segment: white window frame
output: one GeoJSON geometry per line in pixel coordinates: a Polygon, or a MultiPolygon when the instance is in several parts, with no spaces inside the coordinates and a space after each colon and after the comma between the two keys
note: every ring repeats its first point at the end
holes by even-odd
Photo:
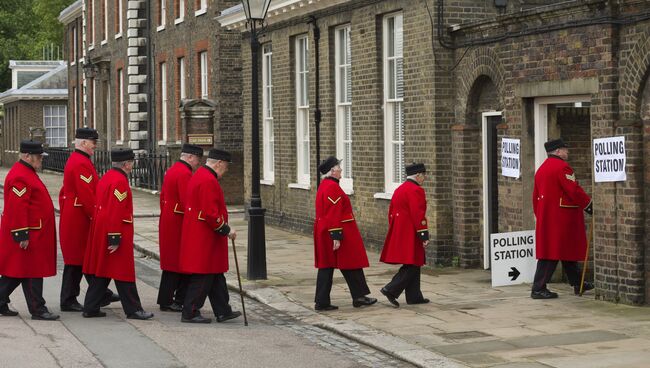
{"type": "Polygon", "coordinates": [[[182,100],[186,98],[187,96],[186,91],[185,70],[185,57],[180,57],[178,58],[179,68],[179,85],[180,99],[182,100]]]}
{"type": "Polygon", "coordinates": [[[166,25],[166,14],[167,10],[166,5],[167,0],[159,0],[159,7],[160,13],[159,26],[164,28],[166,25]]]}
{"type": "Polygon", "coordinates": [[[105,44],[107,43],[108,29],[108,0],[103,0],[103,38],[101,42],[101,44],[105,44]]]}
{"type": "Polygon", "coordinates": [[[73,85],[72,90],[73,99],[72,104],[72,111],[73,109],[72,116],[72,124],[73,129],[75,129],[79,127],[79,117],[77,113],[78,95],[77,87],[73,85]]]}
{"type": "Polygon", "coordinates": [[[166,62],[159,63],[160,70],[161,102],[161,119],[162,139],[158,143],[162,145],[166,144],[168,136],[167,132],[168,124],[168,98],[167,83],[167,79],[166,62]]]}
{"type": "Polygon", "coordinates": [[[200,7],[199,9],[195,11],[195,16],[199,16],[207,13],[207,0],[200,0],[200,7]]]}
{"type": "Polygon", "coordinates": [[[94,48],[94,45],[96,41],[96,7],[95,0],[88,0],[90,1],[91,13],[91,29],[92,35],[91,40],[90,49],[94,48]]]}
{"type": "Polygon", "coordinates": [[[263,180],[259,181],[263,184],[271,185],[274,181],[274,133],[273,129],[274,125],[273,114],[273,92],[272,69],[272,44],[268,43],[262,46],[263,73],[263,94],[262,92],[263,103],[263,180]]]}
{"type": "Polygon", "coordinates": [[[183,22],[185,15],[185,9],[186,3],[185,5],[185,0],[178,0],[178,14],[176,14],[177,16],[175,20],[175,24],[179,24],[179,23],[183,22]]]}
{"type": "Polygon", "coordinates": [[[119,69],[117,75],[118,73],[118,81],[119,103],[120,135],[118,139],[123,142],[125,138],[125,122],[124,89],[124,74],[123,69],[119,69]]]}
{"type": "Polygon", "coordinates": [[[78,58],[78,26],[74,24],[73,29],[73,43],[72,41],[73,49],[73,61],[72,59],[70,65],[75,65],[78,58]]]}
{"type": "Polygon", "coordinates": [[[67,105],[43,105],[43,126],[45,130],[45,139],[47,144],[51,147],[67,147],[67,105]],[[57,129],[55,130],[63,129],[63,134],[61,135],[51,136],[52,129],[57,129]],[[53,145],[52,139],[56,139],[53,145]],[[54,124],[56,118],[56,125],[54,124]],[[48,124],[48,118],[49,120],[49,127],[48,124]]]}
{"type": "Polygon", "coordinates": [[[92,87],[91,87],[93,111],[92,118],[92,122],[93,126],[90,128],[96,129],[97,125],[97,96],[96,92],[97,88],[97,83],[96,78],[92,78],[92,87]]]}
{"type": "Polygon", "coordinates": [[[402,89],[402,96],[399,96],[398,87],[398,76],[401,61],[402,69],[402,84],[403,82],[403,14],[401,12],[391,14],[384,17],[383,22],[383,54],[384,96],[384,150],[385,172],[385,194],[392,194],[397,187],[405,180],[404,163],[404,122],[402,121],[401,136],[393,140],[393,131],[398,123],[395,122],[395,113],[396,109],[400,109],[403,120],[403,86],[402,89]],[[401,43],[401,47],[394,47],[395,55],[389,55],[389,38],[392,38],[395,46],[401,43]],[[394,20],[394,33],[390,34],[389,29],[389,23],[391,19],[394,20]],[[394,145],[401,146],[401,152],[394,149],[394,145]],[[391,70],[389,66],[392,61],[395,67],[391,70]],[[395,168],[395,161],[399,161],[401,155],[401,160],[395,168]],[[396,169],[398,174],[395,174],[396,169]]]}
{"type": "Polygon", "coordinates": [[[303,35],[295,38],[295,69],[296,125],[296,164],[297,184],[306,185],[310,185],[310,159],[309,112],[309,41],[307,35],[303,35]]]}
{"type": "Polygon", "coordinates": [[[115,34],[115,39],[122,37],[123,29],[123,1],[125,0],[118,0],[118,14],[117,18],[118,26],[118,31],[116,35],[115,34]]]}
{"type": "Polygon", "coordinates": [[[200,86],[201,98],[206,99],[208,98],[208,72],[207,68],[208,68],[207,64],[208,62],[207,51],[203,51],[199,53],[200,69],[200,86]]]}
{"type": "Polygon", "coordinates": [[[337,157],[341,160],[342,176],[340,180],[340,187],[348,194],[353,194],[352,161],[352,124],[351,111],[352,107],[351,68],[351,39],[350,35],[351,27],[349,24],[335,28],[335,84],[336,98],[335,102],[336,110],[336,145],[337,157]],[[342,47],[346,49],[345,53],[340,52],[342,47]],[[346,127],[346,118],[349,123],[346,127]]]}

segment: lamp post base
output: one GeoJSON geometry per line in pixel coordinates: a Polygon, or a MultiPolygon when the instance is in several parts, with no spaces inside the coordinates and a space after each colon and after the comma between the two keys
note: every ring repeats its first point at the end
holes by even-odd
{"type": "Polygon", "coordinates": [[[247,270],[247,279],[252,280],[256,280],[267,279],[266,257],[265,240],[265,232],[264,215],[266,210],[264,208],[256,207],[250,207],[248,210],[249,219],[248,230],[248,247],[247,270]]]}

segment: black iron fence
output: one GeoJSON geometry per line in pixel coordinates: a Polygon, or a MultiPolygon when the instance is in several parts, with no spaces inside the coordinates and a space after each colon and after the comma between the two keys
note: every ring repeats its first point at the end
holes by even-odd
{"type": "MultiPolygon", "coordinates": [[[[130,184],[133,186],[153,190],[160,190],[162,185],[164,174],[171,164],[169,155],[165,153],[151,152],[145,153],[136,153],[135,157],[133,170],[129,176],[130,184]]],[[[69,148],[47,148],[46,151],[49,155],[43,159],[43,168],[54,171],[63,172],[67,160],[73,150],[69,148]]],[[[110,151],[97,150],[92,157],[97,172],[102,175],[111,168],[110,151]]]]}

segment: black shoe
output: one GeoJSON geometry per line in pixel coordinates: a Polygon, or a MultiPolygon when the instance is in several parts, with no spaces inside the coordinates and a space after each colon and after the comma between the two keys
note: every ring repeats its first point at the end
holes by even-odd
{"type": "Polygon", "coordinates": [[[208,324],[212,322],[212,320],[213,319],[204,317],[200,314],[190,319],[188,319],[184,317],[181,318],[181,322],[186,323],[193,323],[208,324]]]}
{"type": "Polygon", "coordinates": [[[407,304],[411,305],[418,304],[426,304],[430,302],[430,300],[426,298],[423,298],[423,299],[411,302],[407,301],[407,304]]]}
{"type": "Polygon", "coordinates": [[[80,303],[76,302],[73,303],[68,305],[61,305],[60,307],[61,311],[68,312],[81,312],[83,311],[83,307],[80,303]]]}
{"type": "Polygon", "coordinates": [[[536,291],[531,291],[531,298],[536,299],[550,299],[557,298],[558,294],[547,289],[542,289],[544,290],[536,291]]]}
{"type": "Polygon", "coordinates": [[[146,320],[151,319],[154,315],[153,313],[144,311],[145,310],[139,310],[134,313],[126,317],[129,319],[146,320]]]}
{"type": "Polygon", "coordinates": [[[380,291],[389,301],[394,307],[399,308],[399,303],[394,296],[393,296],[384,288],[380,289],[380,291]]]}
{"type": "Polygon", "coordinates": [[[110,296],[109,300],[111,303],[115,302],[120,301],[120,297],[119,294],[116,294],[114,293],[110,296]]]}
{"type": "Polygon", "coordinates": [[[239,317],[242,313],[238,311],[233,311],[229,314],[225,315],[217,315],[217,322],[221,323],[222,322],[239,317]]]}
{"type": "Polygon", "coordinates": [[[164,305],[166,306],[161,305],[160,308],[161,311],[180,312],[182,312],[183,306],[180,304],[175,302],[170,305],[164,305]]]}
{"type": "Polygon", "coordinates": [[[338,306],[332,305],[331,304],[327,305],[322,305],[316,304],[315,306],[315,310],[320,311],[330,311],[339,309],[338,306]]]}
{"type": "Polygon", "coordinates": [[[0,309],[0,315],[5,316],[17,316],[19,313],[17,311],[11,310],[6,304],[1,308],[0,309]]]}
{"type": "MultiPolygon", "coordinates": [[[[590,290],[594,289],[594,284],[590,282],[584,282],[583,287],[583,293],[590,290]]],[[[574,293],[575,295],[579,295],[580,293],[580,287],[581,286],[578,285],[574,286],[574,293]]]]}
{"type": "Polygon", "coordinates": [[[60,319],[59,315],[54,314],[49,312],[44,312],[40,314],[33,314],[32,316],[32,320],[39,320],[54,321],[60,319]]]}
{"type": "Polygon", "coordinates": [[[118,294],[112,293],[111,295],[105,296],[100,304],[101,307],[104,307],[109,305],[114,302],[120,301],[120,298],[118,294]]]}
{"type": "Polygon", "coordinates": [[[83,312],[82,315],[85,318],[91,318],[106,317],[106,313],[101,311],[94,311],[90,312],[83,312]]]}
{"type": "Polygon", "coordinates": [[[362,306],[368,306],[376,303],[378,299],[364,296],[353,300],[353,307],[358,308],[362,306]]]}

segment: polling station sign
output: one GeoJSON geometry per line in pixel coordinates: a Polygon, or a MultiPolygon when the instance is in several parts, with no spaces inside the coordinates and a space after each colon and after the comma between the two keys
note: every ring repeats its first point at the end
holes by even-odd
{"type": "Polygon", "coordinates": [[[625,137],[620,135],[619,137],[612,137],[596,139],[593,140],[594,166],[594,178],[595,182],[613,182],[626,180],[626,174],[625,170],[626,162],[625,137]]]}
{"type": "Polygon", "coordinates": [[[491,234],[490,239],[490,246],[492,287],[514,285],[524,283],[532,283],[536,267],[535,248],[535,230],[515,232],[491,234]]]}
{"type": "Polygon", "coordinates": [[[502,150],[501,155],[502,171],[502,175],[507,177],[520,178],[520,147],[521,149],[520,139],[502,138],[502,150]]]}

